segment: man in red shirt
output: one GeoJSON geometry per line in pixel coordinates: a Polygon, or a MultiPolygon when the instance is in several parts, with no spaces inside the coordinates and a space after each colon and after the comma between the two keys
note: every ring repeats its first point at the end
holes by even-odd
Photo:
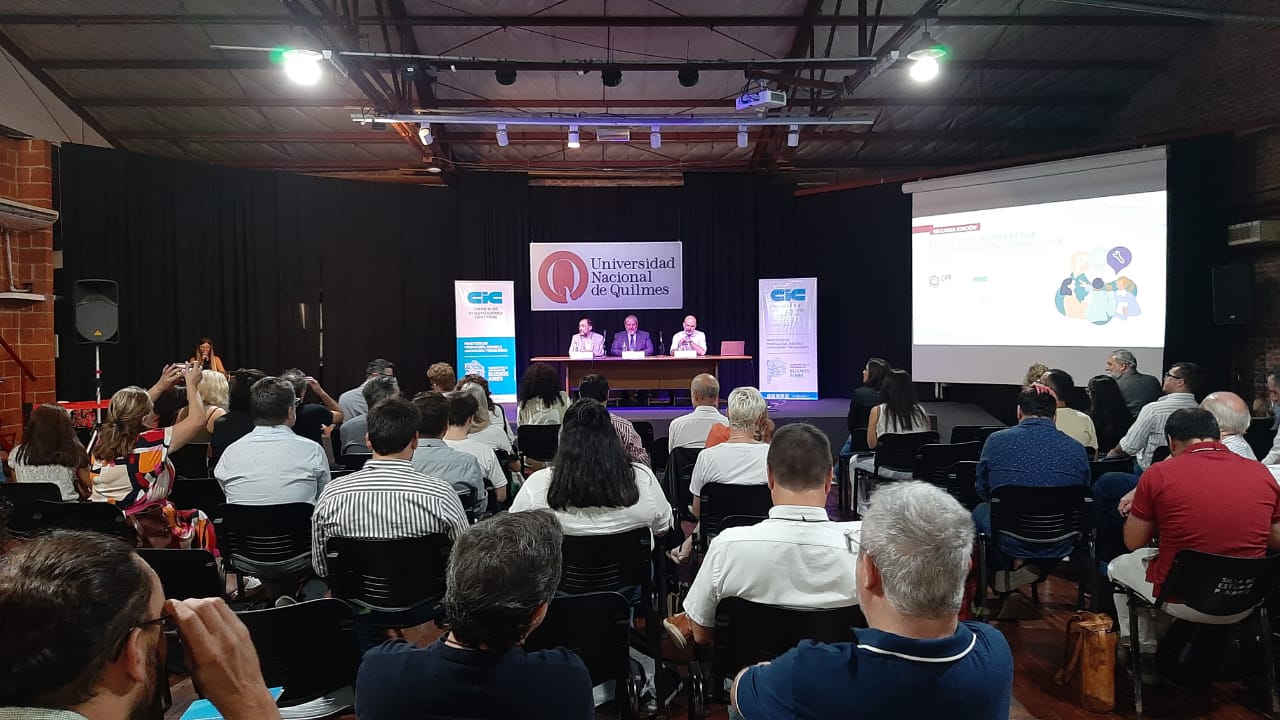
{"type": "MultiPolygon", "coordinates": [[[[1212,415],[1201,408],[1188,408],[1171,413],[1164,427],[1172,457],[1145,470],[1138,484],[1130,507],[1119,507],[1128,516],[1124,528],[1125,545],[1135,551],[1115,558],[1108,566],[1108,576],[1151,600],[1157,596],[1179,550],[1188,549],[1235,557],[1261,557],[1280,546],[1280,486],[1263,464],[1240,457],[1219,442],[1219,426],[1212,415]],[[1158,532],[1159,548],[1147,547],[1158,532]]],[[[1152,626],[1153,616],[1139,617],[1141,653],[1155,652],[1158,631],[1152,626]]],[[[1161,609],[1170,616],[1194,621],[1204,616],[1182,604],[1166,603],[1161,609]]],[[[1115,596],[1122,642],[1129,636],[1129,612],[1123,595],[1115,596]]]]}

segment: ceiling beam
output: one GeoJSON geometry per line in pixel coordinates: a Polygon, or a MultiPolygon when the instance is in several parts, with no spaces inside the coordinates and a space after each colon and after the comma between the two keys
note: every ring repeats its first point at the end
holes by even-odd
{"type": "MultiPolygon", "coordinates": [[[[903,107],[1040,106],[1117,106],[1129,102],[1126,95],[1094,95],[919,97],[893,97],[847,98],[831,102],[830,106],[852,108],[903,107]]],[[[552,98],[503,100],[468,98],[439,98],[437,108],[525,110],[529,109],[692,108],[728,108],[734,106],[734,100],[721,98],[701,99],[582,99],[552,98]]],[[[368,99],[333,99],[297,97],[247,98],[181,98],[97,97],[77,100],[84,107],[278,107],[359,109],[370,106],[368,99]]]]}
{"type": "MultiPolygon", "coordinates": [[[[814,20],[821,12],[824,0],[808,0],[799,18],[803,21],[796,26],[792,41],[785,57],[791,59],[811,56],[817,52],[814,20]]],[[[762,170],[777,156],[771,152],[780,129],[775,127],[766,127],[760,132],[753,148],[751,159],[752,166],[762,170]]],[[[792,86],[787,82],[790,78],[797,76],[801,68],[794,66],[786,66],[780,72],[781,77],[775,81],[775,85],[779,90],[788,91],[792,86]]]]}
{"type": "MultiPolygon", "coordinates": [[[[584,158],[580,160],[493,161],[463,162],[457,163],[461,167],[484,167],[518,169],[572,169],[591,170],[600,169],[727,168],[746,169],[745,161],[737,160],[681,161],[665,160],[629,160],[611,161],[584,158]]],[[[333,160],[312,161],[304,160],[254,160],[242,161],[232,160],[228,161],[212,161],[216,164],[246,168],[302,171],[417,169],[403,162],[375,160],[353,160],[349,161],[333,160]]]]}
{"type": "MultiPolygon", "coordinates": [[[[551,27],[574,28],[622,27],[655,28],[798,27],[808,22],[796,16],[758,15],[695,16],[570,16],[414,15],[407,18],[413,26],[436,27],[551,27]]],[[[116,26],[121,25],[215,25],[292,26],[297,22],[289,16],[276,14],[65,14],[10,14],[0,14],[0,25],[116,26]]],[[[1094,27],[1201,26],[1209,23],[1206,19],[1155,15],[1107,14],[1033,14],[1029,15],[945,15],[929,19],[932,26],[1077,26],[1094,27]]],[[[818,15],[813,21],[814,26],[857,26],[857,16],[818,15]]],[[[913,22],[913,17],[881,15],[881,26],[897,26],[913,22]]],[[[376,26],[380,22],[376,16],[361,16],[360,25],[376,26]]]]}
{"type": "MultiPolygon", "coordinates": [[[[958,141],[988,139],[1043,139],[1057,137],[1079,137],[1095,132],[1091,128],[1073,127],[1069,128],[1031,128],[1023,129],[981,128],[953,130],[917,130],[866,132],[845,130],[805,131],[801,133],[802,142],[865,142],[869,141],[906,142],[958,141]]],[[[401,139],[393,133],[364,131],[326,132],[231,132],[197,133],[161,131],[123,131],[113,134],[118,141],[143,140],[217,143],[396,144],[401,139]]],[[[736,131],[663,131],[662,136],[663,143],[735,142],[736,131]]],[[[513,144],[563,143],[566,138],[564,132],[508,132],[509,141],[513,144]]],[[[496,141],[492,132],[463,131],[450,134],[451,141],[461,143],[492,144],[496,141]]],[[[648,144],[647,127],[642,137],[638,134],[631,144],[648,144]]],[[[585,140],[592,139],[589,130],[585,140]]]]}
{"type": "Polygon", "coordinates": [[[87,125],[95,131],[110,145],[117,146],[118,144],[110,133],[74,98],[58,83],[44,71],[15,43],[4,33],[0,31],[0,47],[32,76],[35,80],[41,84],[87,125]]]}
{"type": "MultiPolygon", "coordinates": [[[[399,34],[399,49],[401,53],[421,54],[412,23],[408,21],[409,15],[403,0],[386,0],[388,13],[398,28],[399,34]]],[[[421,105],[430,107],[436,104],[435,84],[427,77],[426,71],[420,68],[414,74],[413,85],[421,105]]],[[[443,156],[446,160],[451,161],[452,157],[447,129],[441,127],[436,130],[434,144],[426,151],[443,156]]],[[[383,7],[378,3],[379,10],[383,7]]]]}

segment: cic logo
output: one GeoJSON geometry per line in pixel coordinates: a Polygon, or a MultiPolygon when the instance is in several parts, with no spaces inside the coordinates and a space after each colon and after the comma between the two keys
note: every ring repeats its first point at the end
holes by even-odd
{"type": "Polygon", "coordinates": [[[500,291],[491,291],[485,292],[477,291],[473,291],[467,294],[467,301],[471,304],[502,304],[503,300],[503,293],[500,291]]]}
{"type": "Polygon", "coordinates": [[[770,299],[775,302],[790,301],[802,302],[806,300],[806,290],[803,288],[787,289],[783,288],[775,288],[770,293],[770,299]]]}
{"type": "Polygon", "coordinates": [[[544,296],[557,303],[566,304],[571,300],[578,300],[587,290],[588,272],[585,262],[576,254],[566,251],[558,251],[550,254],[542,261],[538,271],[538,284],[544,296]]]}

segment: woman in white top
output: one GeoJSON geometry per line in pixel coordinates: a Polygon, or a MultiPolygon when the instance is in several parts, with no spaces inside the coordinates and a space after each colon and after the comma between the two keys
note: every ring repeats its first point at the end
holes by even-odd
{"type": "Polygon", "coordinates": [[[728,421],[728,438],[704,450],[699,454],[691,475],[690,487],[693,516],[700,516],[700,493],[704,485],[714,483],[737,485],[767,485],[767,464],[768,444],[760,439],[768,418],[768,406],[760,392],[755,387],[743,386],[731,391],[726,401],[726,414],[728,421]]]}
{"type": "Polygon", "coordinates": [[[629,461],[617,436],[606,408],[596,400],[581,399],[569,406],[564,416],[558,451],[553,466],[535,472],[524,482],[511,507],[512,512],[550,508],[560,521],[565,535],[575,536],[616,534],[647,526],[655,536],[665,534],[672,526],[672,510],[656,478],[647,466],[629,461]]]}
{"type": "Polygon", "coordinates": [[[9,454],[9,462],[14,472],[15,481],[21,483],[51,483],[58,486],[63,501],[83,500],[89,498],[91,483],[88,453],[76,437],[71,415],[59,405],[43,404],[34,409],[24,432],[24,443],[16,446],[9,454]]]}
{"type": "MultiPolygon", "coordinates": [[[[879,438],[886,434],[901,434],[928,431],[931,427],[928,415],[924,408],[917,402],[910,375],[905,370],[895,369],[887,374],[881,386],[881,404],[872,409],[868,420],[867,443],[870,449],[876,448],[879,438]]],[[[862,455],[853,462],[855,468],[868,474],[876,474],[874,455],[862,455]]],[[[865,512],[869,503],[869,483],[858,482],[858,514],[865,512]]],[[[879,477],[890,480],[908,480],[912,478],[911,471],[890,470],[882,467],[878,473],[879,477]]]]}
{"type": "Polygon", "coordinates": [[[517,426],[532,425],[560,425],[571,401],[567,393],[563,390],[558,373],[547,363],[534,363],[528,367],[521,382],[518,395],[517,426]]]}

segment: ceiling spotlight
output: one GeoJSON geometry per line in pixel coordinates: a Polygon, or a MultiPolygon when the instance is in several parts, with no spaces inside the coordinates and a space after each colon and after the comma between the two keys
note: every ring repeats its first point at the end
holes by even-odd
{"type": "Polygon", "coordinates": [[[425,146],[427,146],[433,143],[434,139],[431,127],[427,122],[420,125],[418,132],[418,136],[421,143],[425,146]]]}
{"type": "Polygon", "coordinates": [[[572,124],[569,126],[567,147],[574,149],[580,148],[580,137],[579,128],[577,124],[572,124]]]}
{"type": "Polygon", "coordinates": [[[495,79],[500,85],[509,86],[515,83],[517,76],[517,71],[512,67],[506,65],[495,70],[495,79]]]}
{"type": "Polygon", "coordinates": [[[660,149],[662,141],[661,138],[660,126],[655,125],[651,126],[650,139],[650,145],[652,149],[660,149]]]}
{"type": "Polygon", "coordinates": [[[697,67],[689,65],[681,67],[678,71],[678,78],[679,84],[683,87],[694,87],[699,81],[699,71],[697,67]]]}
{"type": "Polygon", "coordinates": [[[936,59],[928,57],[924,57],[914,61],[909,70],[910,77],[917,82],[927,82],[933,80],[939,74],[940,68],[938,61],[936,59]]]}
{"type": "Polygon", "coordinates": [[[284,70],[287,76],[296,83],[304,85],[315,85],[320,79],[322,74],[320,62],[324,56],[318,51],[306,49],[291,49],[283,52],[282,58],[284,70]]]}
{"type": "Polygon", "coordinates": [[[455,72],[457,71],[456,64],[451,63],[449,67],[449,68],[451,72],[455,72]]]}
{"type": "Polygon", "coordinates": [[[401,68],[401,72],[404,79],[412,81],[421,73],[419,67],[415,64],[410,63],[401,68]]]}
{"type": "Polygon", "coordinates": [[[747,126],[743,125],[739,125],[737,135],[737,148],[743,148],[747,147],[748,141],[748,137],[747,126]]]}
{"type": "Polygon", "coordinates": [[[496,136],[497,144],[501,147],[505,147],[509,145],[509,137],[507,127],[505,123],[500,123],[497,125],[496,136]]]}
{"type": "Polygon", "coordinates": [[[799,127],[796,123],[789,125],[787,137],[787,146],[792,147],[797,147],[799,144],[799,127]]]}
{"type": "Polygon", "coordinates": [[[621,69],[615,66],[610,66],[601,70],[601,77],[603,85],[610,88],[619,86],[622,81],[622,73],[621,69]]]}
{"type": "Polygon", "coordinates": [[[924,59],[926,58],[936,60],[943,58],[948,54],[947,48],[935,40],[927,30],[923,34],[920,41],[916,45],[907,55],[907,59],[916,60],[924,59]]]}

